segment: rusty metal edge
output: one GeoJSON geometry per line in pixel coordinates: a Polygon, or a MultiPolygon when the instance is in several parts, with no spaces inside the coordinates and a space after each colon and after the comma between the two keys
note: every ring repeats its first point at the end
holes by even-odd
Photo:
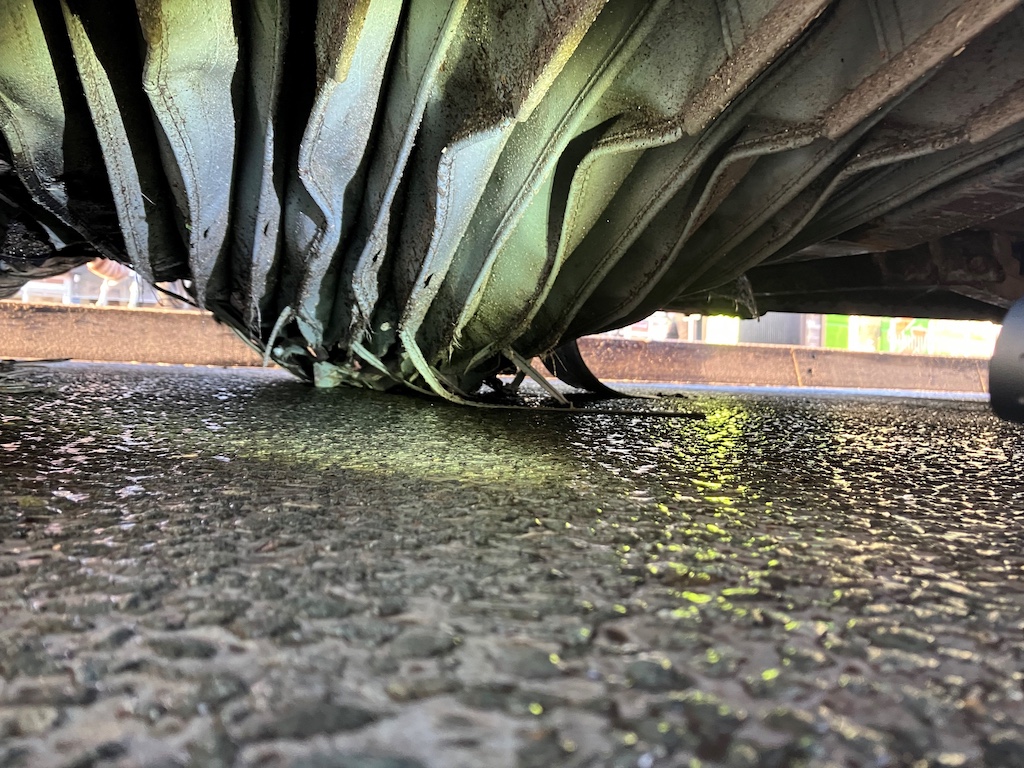
{"type": "MultiPolygon", "coordinates": [[[[580,340],[580,349],[591,370],[602,380],[720,385],[918,390],[922,391],[988,393],[988,360],[972,358],[938,358],[757,344],[721,345],[681,342],[655,342],[593,337],[580,340]]],[[[261,365],[261,358],[208,313],[142,309],[105,308],[0,302],[0,358],[61,358],[105,362],[127,362],[249,367],[261,365]]]]}

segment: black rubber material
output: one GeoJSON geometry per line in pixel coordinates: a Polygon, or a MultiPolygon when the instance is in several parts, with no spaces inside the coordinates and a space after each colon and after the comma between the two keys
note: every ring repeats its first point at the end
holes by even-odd
{"type": "Polygon", "coordinates": [[[573,387],[611,398],[625,398],[630,396],[619,392],[602,383],[589,369],[580,352],[577,342],[573,340],[559,347],[549,355],[542,358],[544,364],[552,374],[565,383],[573,387]]]}
{"type": "Polygon", "coordinates": [[[1024,424],[1024,299],[1020,299],[1013,305],[1004,318],[1002,330],[997,341],[990,365],[989,375],[991,404],[994,411],[1000,418],[1024,424]]]}

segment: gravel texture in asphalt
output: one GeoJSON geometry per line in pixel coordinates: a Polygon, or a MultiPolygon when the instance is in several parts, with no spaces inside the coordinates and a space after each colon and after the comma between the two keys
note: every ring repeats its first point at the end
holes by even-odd
{"type": "Polygon", "coordinates": [[[426,400],[366,392],[313,390],[277,372],[62,364],[32,372],[33,381],[0,391],[0,766],[315,768],[448,768],[458,766],[728,766],[913,766],[1024,766],[1024,428],[997,421],[982,403],[712,393],[614,404],[637,415],[576,415],[461,409],[426,400]],[[654,408],[703,412],[704,421],[642,415],[654,408]]]}

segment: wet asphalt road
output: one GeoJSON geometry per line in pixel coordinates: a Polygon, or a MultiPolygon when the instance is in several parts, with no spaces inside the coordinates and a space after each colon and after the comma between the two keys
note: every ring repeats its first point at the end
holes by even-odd
{"type": "Polygon", "coordinates": [[[347,391],[316,392],[276,372],[62,364],[34,374],[49,391],[0,395],[0,766],[180,766],[417,768],[423,766],[1024,766],[1024,428],[998,422],[981,403],[704,393],[661,400],[656,407],[704,412],[705,421],[634,416],[578,416],[461,410],[422,400],[347,391]]]}

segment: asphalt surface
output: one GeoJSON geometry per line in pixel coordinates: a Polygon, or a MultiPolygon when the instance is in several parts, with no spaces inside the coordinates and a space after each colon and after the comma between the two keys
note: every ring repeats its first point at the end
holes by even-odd
{"type": "Polygon", "coordinates": [[[1024,766],[1024,429],[997,421],[982,403],[705,392],[615,405],[638,413],[601,416],[465,410],[407,397],[346,391],[317,392],[276,372],[62,364],[26,374],[31,386],[0,385],[0,766],[183,766],[404,768],[466,766],[914,766],[1024,766]],[[703,421],[642,415],[651,407],[704,413],[703,421]]]}

